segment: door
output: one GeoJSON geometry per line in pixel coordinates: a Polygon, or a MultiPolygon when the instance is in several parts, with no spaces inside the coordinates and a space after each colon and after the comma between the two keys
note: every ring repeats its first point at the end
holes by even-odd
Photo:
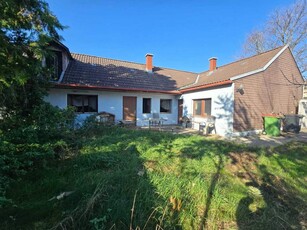
{"type": "Polygon", "coordinates": [[[136,97],[124,96],[123,99],[123,120],[126,121],[136,121],[136,103],[137,99],[136,97]]]}
{"type": "Polygon", "coordinates": [[[178,102],[178,124],[182,123],[183,109],[183,99],[179,99],[178,102]]]}

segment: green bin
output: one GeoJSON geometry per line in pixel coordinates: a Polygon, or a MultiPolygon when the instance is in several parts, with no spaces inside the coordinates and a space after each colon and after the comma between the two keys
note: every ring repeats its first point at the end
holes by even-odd
{"type": "Polygon", "coordinates": [[[280,118],[276,116],[272,115],[270,116],[265,116],[263,117],[264,121],[264,130],[267,135],[272,136],[279,136],[280,134],[280,118]]]}

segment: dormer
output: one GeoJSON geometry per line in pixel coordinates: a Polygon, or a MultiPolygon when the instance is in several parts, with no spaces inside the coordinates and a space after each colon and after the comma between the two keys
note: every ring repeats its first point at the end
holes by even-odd
{"type": "Polygon", "coordinates": [[[46,56],[43,61],[43,66],[48,67],[51,71],[51,75],[50,77],[51,81],[56,81],[60,82],[62,79],[66,69],[67,69],[69,62],[69,61],[73,59],[68,48],[64,45],[61,43],[57,41],[53,41],[49,43],[48,49],[50,52],[46,56]]]}

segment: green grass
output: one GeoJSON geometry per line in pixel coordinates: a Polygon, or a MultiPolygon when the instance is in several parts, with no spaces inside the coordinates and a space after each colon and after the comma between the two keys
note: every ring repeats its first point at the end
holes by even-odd
{"type": "Polygon", "coordinates": [[[70,157],[64,159],[51,161],[42,168],[36,169],[10,187],[7,197],[13,200],[14,205],[0,209],[1,228],[8,229],[128,229],[201,229],[298,229],[306,228],[307,204],[307,144],[294,142],[283,146],[267,149],[252,149],[244,146],[197,136],[187,136],[151,131],[138,131],[121,128],[106,128],[93,132],[82,133],[76,143],[79,149],[70,157]],[[73,193],[63,199],[48,200],[64,191],[73,191],[73,193]]]}

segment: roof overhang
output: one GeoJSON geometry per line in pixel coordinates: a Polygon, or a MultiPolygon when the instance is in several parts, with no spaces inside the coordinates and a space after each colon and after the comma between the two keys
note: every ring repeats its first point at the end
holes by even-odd
{"type": "Polygon", "coordinates": [[[217,82],[206,84],[198,86],[191,87],[183,89],[180,89],[179,91],[180,93],[184,93],[188,92],[193,91],[204,89],[216,87],[222,86],[230,84],[232,84],[232,81],[228,79],[228,80],[217,82]]]}
{"type": "Polygon", "coordinates": [[[56,40],[51,40],[53,41],[49,42],[49,46],[57,47],[58,48],[63,51],[65,51],[68,55],[68,57],[72,60],[73,58],[68,47],[67,47],[62,43],[61,42],[56,40]]]}
{"type": "Polygon", "coordinates": [[[78,89],[95,90],[114,91],[122,91],[141,92],[160,93],[167,94],[178,95],[182,94],[179,91],[175,90],[170,91],[162,90],[141,89],[137,88],[123,88],[103,86],[82,85],[78,84],[67,84],[61,83],[59,84],[55,84],[54,83],[53,88],[70,89],[78,89]]]}

